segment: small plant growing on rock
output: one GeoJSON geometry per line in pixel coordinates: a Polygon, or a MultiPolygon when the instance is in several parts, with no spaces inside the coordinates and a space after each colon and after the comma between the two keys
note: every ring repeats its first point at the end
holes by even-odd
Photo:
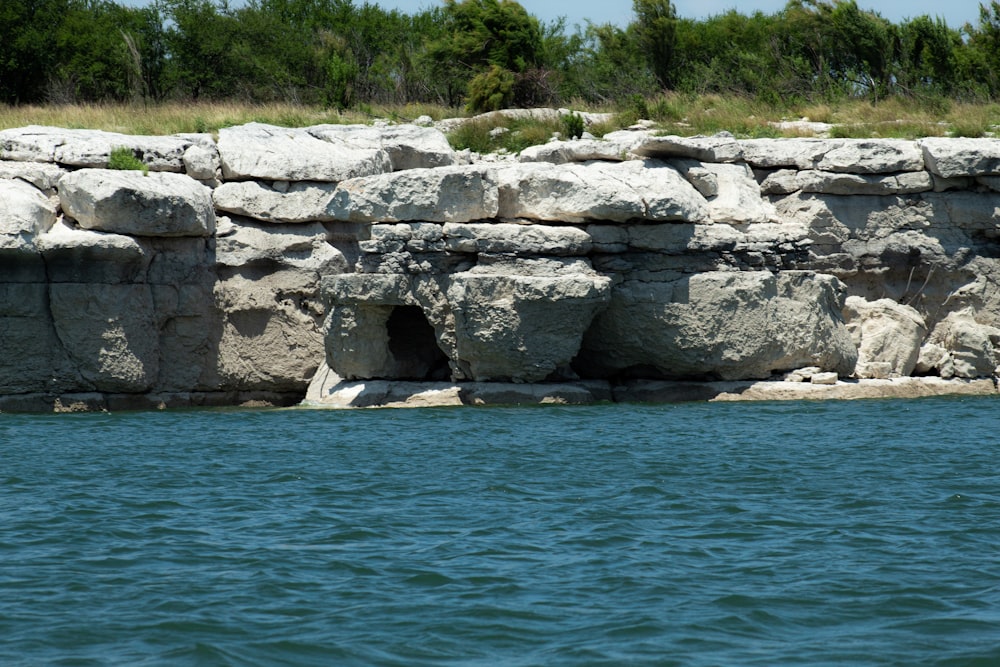
{"type": "Polygon", "coordinates": [[[569,138],[573,139],[577,139],[581,137],[585,129],[584,118],[575,112],[570,113],[562,116],[561,120],[564,134],[569,138]]]}
{"type": "Polygon", "coordinates": [[[142,171],[144,175],[148,175],[148,166],[144,164],[141,160],[134,155],[131,149],[125,146],[120,146],[113,149],[109,155],[108,168],[116,170],[137,170],[142,171]]]}

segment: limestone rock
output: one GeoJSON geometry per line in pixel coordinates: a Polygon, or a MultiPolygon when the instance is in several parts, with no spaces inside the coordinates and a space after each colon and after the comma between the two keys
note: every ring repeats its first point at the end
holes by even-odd
{"type": "Polygon", "coordinates": [[[727,163],[743,161],[743,150],[741,144],[730,135],[717,135],[709,137],[652,136],[645,139],[631,151],[636,155],[648,158],[688,158],[709,163],[727,163]]]}
{"type": "Polygon", "coordinates": [[[608,302],[611,281],[584,268],[574,274],[546,275],[547,271],[525,271],[526,263],[509,267],[494,266],[477,268],[453,276],[447,295],[454,314],[457,361],[472,380],[487,381],[538,382],[558,372],[569,372],[569,365],[579,349],[581,340],[596,313],[608,302]]]}
{"type": "Polygon", "coordinates": [[[514,165],[498,170],[500,185],[499,217],[507,219],[523,218],[573,223],[596,221],[625,222],[631,220],[700,222],[708,219],[708,206],[703,196],[671,166],[658,160],[634,161],[617,163],[600,162],[560,165],[533,163],[514,165]]]}
{"type": "Polygon", "coordinates": [[[342,253],[326,241],[327,232],[320,223],[274,226],[261,224],[248,219],[236,219],[221,218],[216,243],[216,261],[220,266],[237,267],[249,266],[280,267],[299,269],[321,275],[348,272],[347,262],[342,253]]]}
{"type": "Polygon", "coordinates": [[[526,148],[520,153],[518,158],[520,162],[545,162],[555,164],[560,164],[598,160],[617,162],[623,161],[632,145],[609,141],[592,139],[567,141],[554,141],[526,148]]]}
{"type": "Polygon", "coordinates": [[[112,284],[133,283],[145,275],[153,256],[134,238],[124,235],[75,228],[61,220],[47,232],[38,238],[37,245],[46,262],[49,281],[80,284],[103,283],[112,284]]]}
{"type": "Polygon", "coordinates": [[[217,150],[214,144],[210,148],[197,144],[192,144],[185,151],[182,157],[185,173],[190,177],[202,181],[215,179],[221,170],[221,161],[217,150]]]}
{"type": "Polygon", "coordinates": [[[151,171],[184,172],[183,157],[192,142],[182,137],[162,136],[140,136],[85,129],[74,130],[42,126],[29,126],[0,131],[0,153],[6,160],[50,162],[78,167],[105,168],[112,150],[119,147],[129,148],[151,171]]]}
{"type": "Polygon", "coordinates": [[[838,374],[834,372],[821,372],[812,375],[810,379],[810,383],[816,385],[833,385],[837,384],[838,379],[838,374]]]}
{"type": "Polygon", "coordinates": [[[53,226],[56,220],[56,210],[54,205],[35,187],[21,180],[0,180],[0,252],[9,252],[30,253],[35,249],[35,238],[53,226]]]}
{"type": "Polygon", "coordinates": [[[931,175],[926,172],[908,172],[892,175],[863,175],[848,173],[837,173],[814,170],[799,171],[796,180],[799,189],[804,192],[843,195],[877,195],[914,194],[933,190],[934,184],[931,175]]]}
{"type": "Polygon", "coordinates": [[[816,169],[822,171],[857,174],[888,174],[898,172],[915,172],[924,170],[924,155],[919,145],[915,141],[890,139],[844,139],[840,145],[825,153],[816,165],[816,169]]]}
{"type": "Polygon", "coordinates": [[[780,168],[793,168],[801,170],[817,169],[819,164],[827,154],[843,146],[845,140],[837,139],[795,138],[785,139],[754,139],[741,141],[743,159],[753,168],[769,169],[780,168]]]}
{"type": "Polygon", "coordinates": [[[387,151],[380,148],[360,149],[323,140],[304,129],[285,128],[257,123],[251,123],[246,125],[220,129],[218,145],[224,179],[229,180],[270,180],[339,182],[347,179],[387,172],[393,168],[387,151]]]}
{"type": "Polygon", "coordinates": [[[325,141],[359,150],[384,150],[389,157],[392,172],[408,169],[441,167],[456,164],[456,155],[443,132],[432,127],[423,127],[413,124],[401,124],[382,127],[358,125],[323,125],[306,128],[310,134],[325,141]]]}
{"type": "Polygon", "coordinates": [[[996,348],[1000,343],[1000,331],[995,327],[979,323],[975,318],[974,313],[968,310],[964,310],[951,313],[935,327],[928,339],[929,343],[939,346],[948,352],[948,358],[939,368],[941,377],[971,378],[992,377],[997,366],[996,348]]]}
{"type": "Polygon", "coordinates": [[[224,183],[213,190],[212,197],[216,209],[221,211],[249,217],[264,221],[282,223],[293,223],[332,220],[326,210],[336,186],[329,183],[303,181],[294,183],[279,181],[273,186],[253,181],[224,183]]]}
{"type": "Polygon", "coordinates": [[[417,169],[347,180],[339,184],[327,208],[328,217],[336,220],[354,222],[395,222],[416,221],[439,222],[465,222],[496,217],[498,208],[498,193],[495,171],[480,167],[451,166],[432,169],[417,169]]]}
{"type": "Polygon", "coordinates": [[[934,174],[943,178],[1000,175],[1000,139],[984,139],[927,137],[917,141],[923,151],[927,169],[934,174]]]}
{"type": "Polygon", "coordinates": [[[762,199],[760,187],[757,183],[750,168],[744,164],[702,164],[690,161],[679,161],[674,163],[682,174],[705,196],[708,202],[708,215],[713,222],[720,223],[744,224],[770,222],[775,216],[773,206],[762,199]]]}
{"type": "Polygon", "coordinates": [[[222,315],[222,332],[218,344],[217,371],[221,388],[242,390],[299,391],[304,392],[324,355],[322,324],[324,309],[321,303],[315,274],[295,269],[269,271],[262,274],[240,271],[224,277],[215,284],[215,307],[222,315]]]}
{"type": "Polygon", "coordinates": [[[49,298],[53,321],[60,340],[85,381],[94,390],[105,392],[139,393],[150,390],[156,381],[159,365],[159,340],[150,286],[143,284],[112,285],[95,283],[54,283],[49,286],[49,298]]]}
{"type": "MultiPolygon", "coordinates": [[[[3,354],[0,358],[0,395],[26,394],[33,392],[61,391],[65,389],[78,390],[82,388],[82,380],[76,367],[68,358],[53,325],[49,305],[48,286],[42,281],[18,283],[0,281],[0,329],[3,341],[3,354]]],[[[0,262],[5,262],[6,258],[0,257],[0,262]]]]}
{"type": "Polygon", "coordinates": [[[916,366],[922,344],[928,332],[923,319],[914,308],[886,299],[870,302],[858,296],[851,296],[846,299],[844,314],[848,330],[859,351],[856,372],[857,377],[894,377],[911,375],[916,366]],[[883,369],[881,364],[886,364],[887,368],[883,369]]]}
{"type": "Polygon", "coordinates": [[[84,228],[148,237],[210,236],[215,228],[215,216],[209,188],[181,174],[159,173],[144,174],[138,171],[121,171],[98,169],[83,169],[64,176],[59,183],[60,200],[63,210],[84,228]]]}
{"type": "Polygon", "coordinates": [[[641,375],[681,378],[689,377],[731,379],[766,378],[775,372],[813,366],[847,375],[853,371],[858,356],[840,314],[843,303],[843,285],[833,276],[788,270],[776,275],[766,272],[707,272],[670,281],[654,282],[627,281],[614,288],[609,308],[598,316],[585,338],[578,364],[579,371],[589,376],[641,375]]]}
{"type": "Polygon", "coordinates": [[[579,256],[588,254],[592,247],[590,235],[579,228],[566,226],[523,225],[505,223],[486,224],[466,223],[449,223],[444,226],[445,248],[453,252],[492,253],[502,253],[518,255],[554,255],[559,256],[574,255],[579,256]]]}
{"type": "Polygon", "coordinates": [[[0,160],[0,180],[20,179],[33,185],[40,190],[46,191],[54,189],[60,178],[66,173],[66,169],[53,164],[41,162],[21,162],[0,160]]]}

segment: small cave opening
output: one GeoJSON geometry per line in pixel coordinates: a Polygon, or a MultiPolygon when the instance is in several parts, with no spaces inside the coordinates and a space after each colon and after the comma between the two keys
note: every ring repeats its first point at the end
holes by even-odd
{"type": "Polygon", "coordinates": [[[387,319],[388,347],[394,361],[394,377],[398,379],[440,381],[450,379],[450,369],[447,356],[438,346],[434,330],[419,306],[395,306],[387,319]]]}

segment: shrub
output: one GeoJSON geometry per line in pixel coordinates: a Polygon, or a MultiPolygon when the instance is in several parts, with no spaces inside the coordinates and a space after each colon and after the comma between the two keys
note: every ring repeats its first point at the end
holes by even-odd
{"type": "Polygon", "coordinates": [[[562,129],[564,135],[568,138],[580,138],[585,130],[584,118],[575,112],[572,112],[561,117],[562,129]]]}
{"type": "Polygon", "coordinates": [[[108,168],[116,170],[137,170],[142,171],[144,175],[148,175],[148,166],[135,156],[131,149],[125,146],[120,146],[112,149],[108,162],[108,168]]]}

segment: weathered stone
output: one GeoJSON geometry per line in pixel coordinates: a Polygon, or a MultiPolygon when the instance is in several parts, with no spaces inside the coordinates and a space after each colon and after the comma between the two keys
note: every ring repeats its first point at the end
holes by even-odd
{"type": "Polygon", "coordinates": [[[214,145],[210,148],[197,144],[193,144],[185,150],[182,159],[185,171],[189,177],[199,180],[214,180],[221,172],[221,161],[217,150],[214,145]]]}
{"type": "Polygon", "coordinates": [[[495,265],[490,267],[481,267],[453,276],[447,295],[454,316],[457,362],[471,380],[486,381],[538,382],[558,373],[570,373],[569,365],[579,349],[581,340],[594,316],[609,300],[610,280],[589,271],[566,275],[529,275],[510,273],[495,265]]]}
{"type": "Polygon", "coordinates": [[[348,180],[339,184],[327,208],[327,214],[331,219],[354,222],[393,222],[416,221],[439,222],[466,222],[497,217],[498,193],[495,172],[489,169],[459,166],[411,170],[348,180]]]}
{"type": "Polygon", "coordinates": [[[587,375],[605,376],[642,374],[665,377],[715,377],[723,379],[765,378],[775,372],[813,365],[846,375],[853,370],[858,355],[839,313],[843,305],[843,285],[835,278],[808,272],[788,271],[774,275],[769,272],[708,272],[668,282],[627,281],[613,290],[611,304],[596,320],[586,335],[577,368],[587,375]]]}
{"type": "Polygon", "coordinates": [[[74,130],[42,126],[29,126],[0,131],[0,153],[5,160],[52,162],[78,167],[101,168],[107,167],[110,154],[115,149],[121,147],[129,148],[151,171],[184,172],[183,156],[192,141],[180,137],[128,135],[89,129],[74,130]]]}
{"type": "Polygon", "coordinates": [[[845,143],[843,139],[788,138],[784,139],[753,139],[740,141],[743,159],[754,168],[768,169],[779,168],[793,168],[801,170],[816,169],[826,154],[841,147],[845,143]]]}
{"type": "Polygon", "coordinates": [[[890,377],[911,375],[916,366],[922,344],[928,332],[923,319],[914,308],[886,299],[870,302],[858,296],[847,297],[844,310],[845,319],[854,344],[858,347],[858,363],[855,374],[859,377],[890,377]],[[882,368],[882,364],[887,364],[887,370],[882,368]]]}
{"type": "Polygon", "coordinates": [[[121,171],[98,169],[83,169],[66,175],[59,182],[60,202],[65,213],[74,218],[83,228],[141,236],[163,237],[211,235],[215,228],[215,216],[209,188],[184,175],[165,173],[151,173],[146,175],[138,171],[121,171]]]}
{"type": "Polygon", "coordinates": [[[741,144],[730,135],[719,135],[707,137],[652,136],[645,139],[631,151],[641,157],[664,159],[669,158],[690,158],[701,162],[716,163],[738,162],[743,160],[743,150],[741,144]]]}
{"type": "Polygon", "coordinates": [[[939,346],[948,352],[949,357],[940,368],[940,376],[945,377],[972,378],[992,376],[997,366],[996,346],[1000,343],[1000,329],[976,321],[974,313],[968,310],[951,312],[947,317],[937,324],[929,337],[928,342],[939,346]]]}
{"type": "MultiPolygon", "coordinates": [[[[891,175],[874,175],[846,173],[837,173],[813,170],[798,171],[795,181],[798,189],[804,192],[843,195],[876,195],[913,194],[934,190],[934,180],[928,172],[907,172],[891,175]]],[[[776,185],[772,182],[772,188],[776,185]]]]}
{"type": "Polygon", "coordinates": [[[917,141],[923,152],[927,169],[934,174],[946,178],[1000,175],[1000,139],[985,139],[928,137],[917,141]]]}
{"type": "Polygon", "coordinates": [[[920,147],[915,141],[890,139],[844,139],[840,145],[825,153],[816,165],[816,170],[832,172],[858,174],[889,174],[897,172],[915,172],[924,170],[924,156],[920,147]]]}
{"type": "Polygon", "coordinates": [[[315,273],[316,276],[348,272],[347,262],[342,253],[327,242],[325,228],[319,223],[296,225],[269,226],[246,219],[233,219],[221,218],[216,241],[216,262],[222,266],[237,267],[258,265],[291,268],[315,273]]]}
{"type": "Polygon", "coordinates": [[[700,222],[708,219],[707,201],[672,166],[656,160],[633,161],[619,163],[595,162],[557,166],[544,163],[533,163],[514,165],[498,170],[500,185],[499,217],[507,219],[523,218],[574,223],[593,221],[625,222],[631,220],[700,222]]]}
{"type": "Polygon", "coordinates": [[[698,190],[708,200],[708,217],[716,223],[746,224],[768,222],[774,218],[775,213],[772,205],[761,198],[761,188],[757,183],[750,168],[744,164],[704,164],[688,161],[678,161],[673,163],[678,169],[698,190]]]}
{"type": "Polygon", "coordinates": [[[81,388],[82,380],[74,364],[70,362],[54,328],[49,307],[48,287],[44,282],[16,283],[0,282],[0,338],[3,342],[3,355],[0,359],[0,395],[23,394],[31,392],[46,392],[81,388]]]}
{"type": "Polygon", "coordinates": [[[224,179],[230,180],[269,180],[338,182],[348,179],[391,171],[392,163],[386,151],[380,148],[360,149],[320,139],[305,129],[286,128],[257,123],[251,123],[246,125],[220,129],[218,145],[224,179]]]}
{"type": "Polygon", "coordinates": [[[66,169],[50,163],[38,162],[21,162],[0,160],[0,180],[19,179],[31,184],[40,190],[53,190],[60,178],[66,173],[66,169]]]}
{"type": "Polygon", "coordinates": [[[218,346],[217,370],[221,389],[292,391],[304,392],[324,355],[324,346],[321,328],[324,309],[319,297],[316,275],[310,272],[293,269],[263,273],[240,272],[219,281],[215,286],[215,307],[222,315],[222,331],[218,346]]]}
{"type": "Polygon", "coordinates": [[[810,383],[816,385],[833,385],[837,384],[839,378],[837,373],[833,372],[821,372],[812,375],[810,379],[810,383]]]}
{"type": "Polygon", "coordinates": [[[334,219],[327,213],[327,207],[333,195],[335,185],[328,183],[303,181],[294,183],[283,182],[276,188],[260,182],[248,181],[225,183],[214,189],[212,195],[215,208],[221,211],[249,217],[264,221],[282,223],[293,223],[322,221],[334,219]]]}
{"type": "Polygon", "coordinates": [[[623,161],[632,147],[630,144],[594,139],[581,139],[569,141],[554,141],[539,145],[528,147],[521,151],[518,158],[520,162],[543,162],[555,164],[561,164],[599,160],[618,162],[623,161]]]}
{"type": "Polygon", "coordinates": [[[432,127],[422,127],[410,124],[402,124],[379,127],[360,125],[323,125],[310,127],[305,130],[310,134],[325,141],[357,150],[384,150],[389,158],[392,171],[420,168],[432,168],[452,165],[456,163],[456,156],[444,133],[432,127]]]}
{"type": "Polygon", "coordinates": [[[35,239],[52,227],[56,220],[56,208],[36,187],[20,180],[0,180],[0,252],[31,253],[35,248],[35,239]]]}
{"type": "Polygon", "coordinates": [[[145,275],[152,259],[151,254],[135,239],[129,236],[75,228],[61,220],[48,232],[38,237],[37,246],[47,265],[47,280],[53,283],[72,283],[79,284],[102,283],[113,284],[137,282],[141,276],[145,275]]]}
{"type": "Polygon", "coordinates": [[[449,223],[444,226],[445,246],[448,251],[471,253],[506,253],[518,255],[554,255],[559,256],[588,254],[592,247],[590,235],[579,228],[566,226],[521,225],[506,223],[485,224],[465,223],[449,223]]]}
{"type": "Polygon", "coordinates": [[[127,285],[54,283],[49,286],[49,299],[52,317],[59,339],[89,387],[96,391],[133,393],[148,391],[156,381],[159,364],[158,334],[150,286],[142,284],[127,285]]]}

